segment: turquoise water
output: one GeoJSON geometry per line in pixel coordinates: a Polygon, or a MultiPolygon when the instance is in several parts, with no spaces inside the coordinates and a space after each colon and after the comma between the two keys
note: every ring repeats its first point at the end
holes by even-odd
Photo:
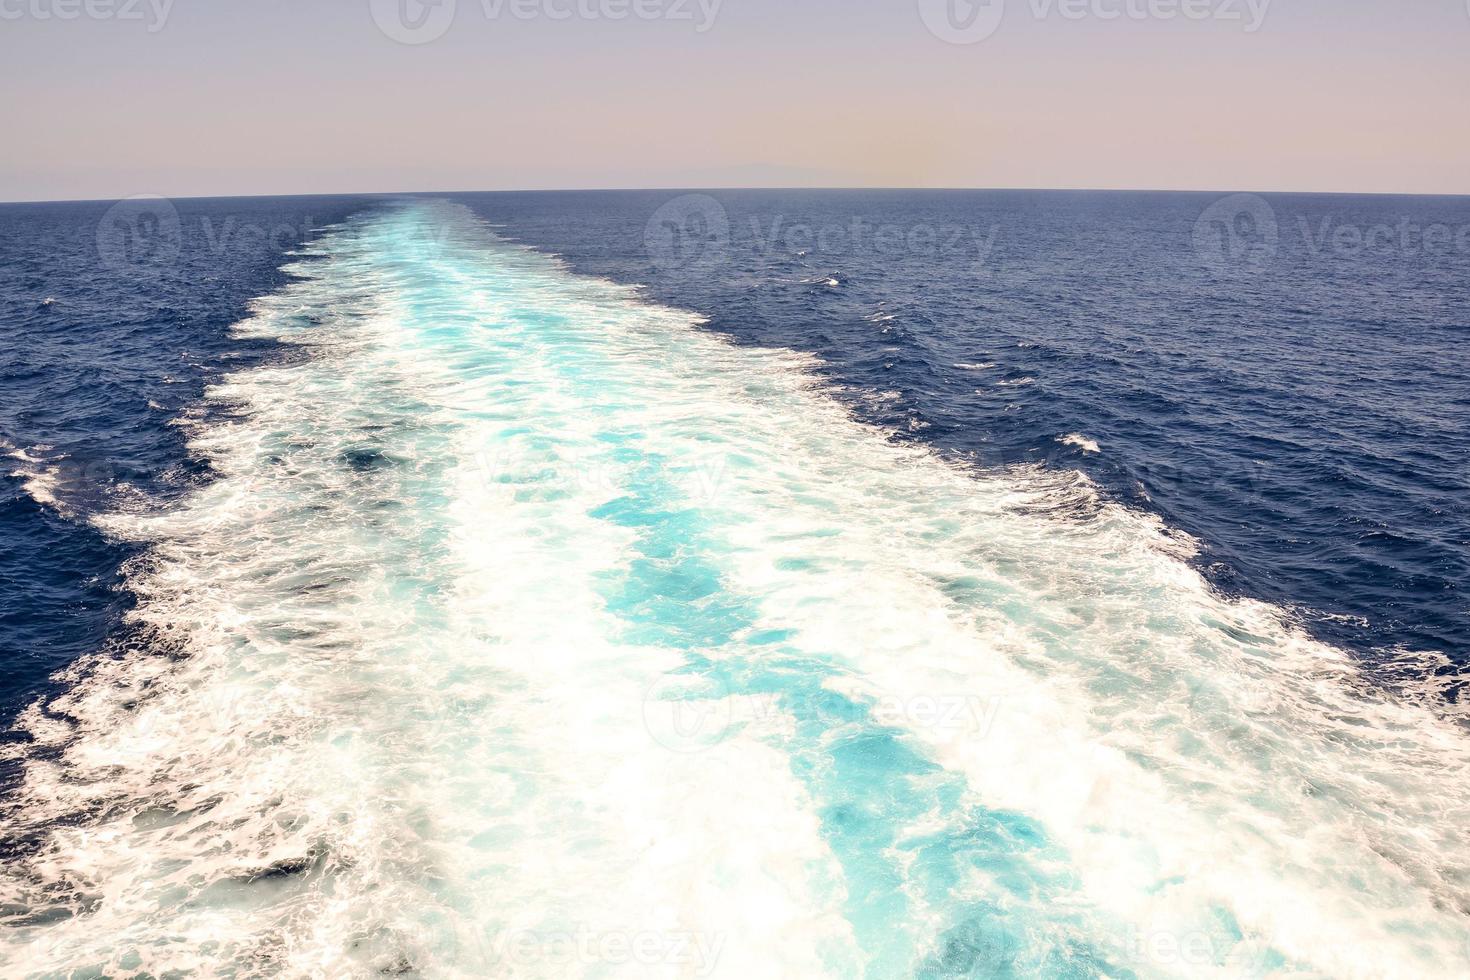
{"type": "Polygon", "coordinates": [[[126,575],[154,651],[78,664],[70,693],[20,720],[34,741],[4,834],[37,842],[0,894],[20,923],[0,936],[5,975],[252,974],[557,977],[1462,976],[1470,969],[1469,739],[1459,724],[1361,681],[1349,656],[1294,629],[1273,606],[1218,596],[1188,563],[1192,543],[1153,517],[1107,501],[1079,472],[1031,467],[971,471],[856,422],[816,384],[808,357],[735,346],[630,288],[572,274],[556,259],[507,242],[460,204],[410,202],[367,212],[326,230],[295,259],[293,282],[260,300],[237,334],[299,346],[301,355],[221,377],[188,435],[221,476],[168,510],[116,510],[97,523],[144,549],[126,575]]]}

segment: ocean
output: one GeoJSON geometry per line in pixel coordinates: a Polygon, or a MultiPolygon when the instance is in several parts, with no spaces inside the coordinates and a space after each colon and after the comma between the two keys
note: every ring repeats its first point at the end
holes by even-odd
{"type": "Polygon", "coordinates": [[[1270,194],[796,190],[457,194],[0,205],[0,584],[0,970],[7,976],[225,975],[599,977],[1459,977],[1470,971],[1470,746],[1463,680],[1470,642],[1470,199],[1270,194]]]}

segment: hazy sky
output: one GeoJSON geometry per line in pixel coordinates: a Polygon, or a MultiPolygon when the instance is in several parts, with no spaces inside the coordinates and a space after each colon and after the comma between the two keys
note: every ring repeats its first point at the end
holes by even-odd
{"type": "Polygon", "coordinates": [[[956,0],[443,0],[431,7],[411,0],[0,0],[0,200],[370,191],[599,187],[866,186],[1170,188],[1470,193],[1470,0],[992,0],[990,8],[956,0]]]}

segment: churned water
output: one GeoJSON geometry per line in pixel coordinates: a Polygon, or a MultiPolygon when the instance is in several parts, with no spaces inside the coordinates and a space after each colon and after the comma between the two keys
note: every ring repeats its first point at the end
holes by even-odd
{"type": "Polygon", "coordinates": [[[25,307],[27,291],[66,281],[34,254],[96,233],[97,212],[6,212],[11,244],[30,261],[5,324],[17,349],[3,401],[12,462],[4,628],[15,730],[7,749],[0,961],[7,975],[833,976],[1460,976],[1470,969],[1470,741],[1457,704],[1465,620],[1464,374],[1456,370],[1464,283],[1432,270],[1364,279],[1334,267],[1292,313],[1277,305],[1297,270],[1285,200],[1267,270],[1191,247],[1187,202],[1152,198],[780,195],[557,195],[254,204],[283,235],[191,252],[195,216],[242,213],[243,203],[181,206],[160,272],[93,281],[82,318],[65,294],[25,307]],[[861,210],[874,229],[903,228],[903,246],[820,242],[829,217],[861,210]],[[813,237],[746,238],[747,216],[808,225],[813,237]],[[1171,241],[1206,272],[1149,266],[1171,241]],[[963,259],[912,233],[962,228],[963,259]],[[1392,560],[1346,537],[1393,534],[1392,560]],[[1231,481],[1247,456],[1266,469],[1231,481]]]}

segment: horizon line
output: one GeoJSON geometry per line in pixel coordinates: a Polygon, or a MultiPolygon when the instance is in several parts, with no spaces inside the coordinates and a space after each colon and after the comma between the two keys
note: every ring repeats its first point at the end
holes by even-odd
{"type": "Polygon", "coordinates": [[[11,199],[0,201],[0,206],[48,204],[116,203],[136,197],[156,197],[171,201],[244,200],[344,197],[383,198],[488,194],[631,193],[672,193],[676,194],[742,191],[823,192],[859,192],[863,191],[964,193],[1008,192],[1027,193],[1170,194],[1220,194],[1295,195],[1364,197],[1468,198],[1470,192],[1263,190],[1193,188],[1044,187],[994,186],[949,187],[842,185],[807,186],[757,185],[692,186],[520,188],[393,191],[331,191],[325,192],[163,195],[147,193],[113,197],[11,199]]]}

